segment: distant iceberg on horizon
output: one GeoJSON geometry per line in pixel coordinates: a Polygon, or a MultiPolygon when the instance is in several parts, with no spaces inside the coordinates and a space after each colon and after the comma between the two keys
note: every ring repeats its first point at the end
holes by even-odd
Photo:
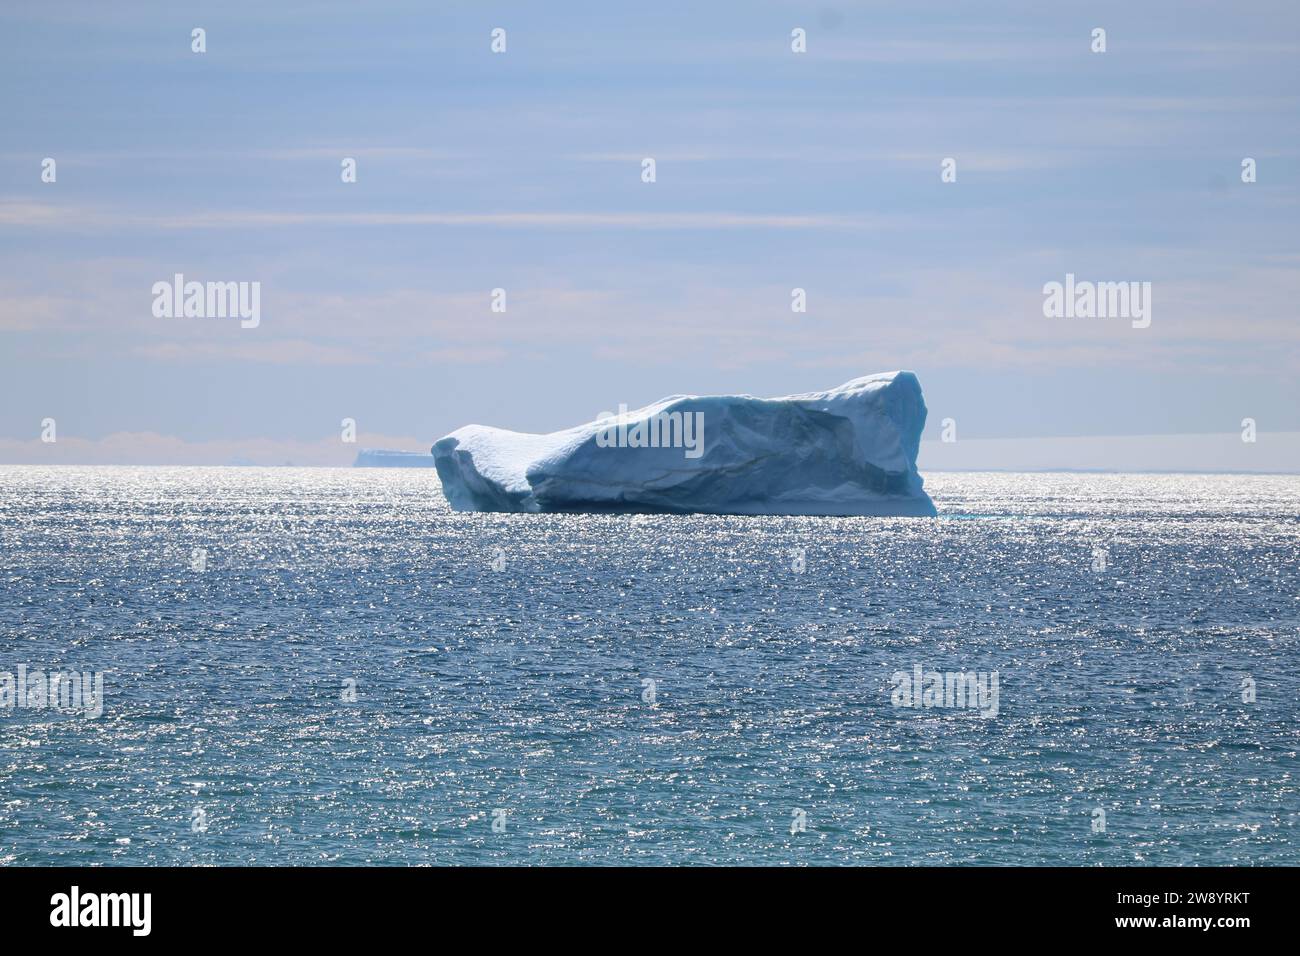
{"type": "Polygon", "coordinates": [[[649,512],[763,515],[933,516],[937,513],[915,465],[927,412],[918,378],[907,370],[861,377],[831,390],[770,399],[747,396],[671,396],[637,410],[602,414],[596,421],[547,435],[528,434],[480,425],[464,426],[436,442],[430,451],[446,497],[453,510],[503,512],[649,512]]]}
{"type": "Polygon", "coordinates": [[[358,453],[352,467],[419,467],[423,468],[434,467],[434,462],[430,454],[424,452],[363,448],[358,453]]]}

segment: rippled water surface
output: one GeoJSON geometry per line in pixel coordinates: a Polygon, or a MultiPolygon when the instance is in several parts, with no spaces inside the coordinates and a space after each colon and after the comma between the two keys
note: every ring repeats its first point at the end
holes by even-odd
{"type": "Polygon", "coordinates": [[[0,862],[32,864],[390,863],[1109,864],[1298,864],[1300,733],[1300,477],[929,474],[939,520],[642,516],[498,516],[449,513],[430,470],[0,468],[0,673],[27,667],[106,672],[103,717],[16,707],[0,708],[0,862]],[[998,714],[892,706],[891,675],[913,669],[999,672],[998,714]],[[194,549],[207,550],[206,571],[191,570],[194,549]]]}

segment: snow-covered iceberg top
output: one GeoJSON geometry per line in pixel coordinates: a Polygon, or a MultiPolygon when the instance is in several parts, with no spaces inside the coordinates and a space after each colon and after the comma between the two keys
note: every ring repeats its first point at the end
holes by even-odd
{"type": "Polygon", "coordinates": [[[768,399],[745,396],[672,396],[640,409],[601,416],[594,422],[542,436],[477,425],[462,427],[432,445],[432,456],[451,508],[466,511],[557,512],[659,512],[733,514],[933,516],[936,512],[915,466],[926,410],[919,382],[913,372],[901,371],[861,377],[832,390],[768,399]]]}

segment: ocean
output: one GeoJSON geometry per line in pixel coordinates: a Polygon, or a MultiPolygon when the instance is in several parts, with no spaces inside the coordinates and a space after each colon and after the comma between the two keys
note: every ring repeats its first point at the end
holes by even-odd
{"type": "Polygon", "coordinates": [[[939,519],[452,514],[431,470],[1,466],[0,491],[0,862],[22,865],[259,864],[1300,865],[1300,634],[1300,477],[928,473],[939,519]],[[59,673],[102,677],[101,712],[32,694],[33,680],[59,673]]]}

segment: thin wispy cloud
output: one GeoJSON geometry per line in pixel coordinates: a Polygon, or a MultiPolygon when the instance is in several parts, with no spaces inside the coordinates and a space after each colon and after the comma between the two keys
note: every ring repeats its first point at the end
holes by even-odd
{"type": "Polygon", "coordinates": [[[235,211],[196,211],[192,213],[144,214],[127,211],[14,202],[0,204],[0,225],[36,228],[95,229],[242,229],[302,226],[395,226],[496,227],[530,229],[722,230],[756,228],[785,229],[862,229],[880,227],[881,221],[829,215],[795,215],[725,212],[503,212],[458,213],[444,212],[302,212],[253,210],[235,211]]]}

